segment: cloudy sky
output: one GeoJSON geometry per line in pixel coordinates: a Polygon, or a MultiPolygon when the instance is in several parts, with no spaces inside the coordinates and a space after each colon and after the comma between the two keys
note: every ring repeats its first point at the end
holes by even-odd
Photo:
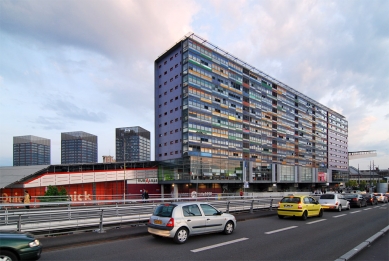
{"type": "MultiPolygon", "coordinates": [[[[285,0],[281,1],[209,0],[202,1],[180,0],[133,0],[80,0],[55,1],[47,0],[22,1],[16,0],[0,0],[0,166],[13,166],[13,136],[32,135],[51,139],[51,164],[60,164],[60,146],[61,132],[84,131],[98,136],[98,159],[101,163],[103,155],[115,155],[115,127],[140,126],[149,130],[154,136],[153,75],[153,64],[156,58],[187,34],[192,32],[280,81],[344,115],[349,122],[349,151],[377,150],[377,157],[350,161],[351,166],[368,169],[370,162],[383,169],[389,168],[389,15],[389,1],[383,0],[357,1],[320,1],[285,0]]],[[[152,159],[154,159],[154,138],[152,138],[152,159]]]]}

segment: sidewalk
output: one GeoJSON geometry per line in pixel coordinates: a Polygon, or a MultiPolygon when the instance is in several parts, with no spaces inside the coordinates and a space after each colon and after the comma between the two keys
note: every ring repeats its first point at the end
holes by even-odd
{"type": "MultiPolygon", "coordinates": [[[[41,242],[43,246],[44,251],[49,251],[76,246],[85,245],[93,243],[99,243],[116,240],[129,238],[146,235],[148,234],[147,229],[147,224],[145,223],[117,228],[111,228],[107,229],[104,233],[98,233],[98,227],[95,231],[87,232],[75,232],[71,234],[62,235],[56,236],[38,237],[41,242]]],[[[276,209],[272,210],[258,210],[253,213],[243,212],[233,213],[235,216],[238,222],[247,220],[276,215],[277,213],[276,209]]]]}

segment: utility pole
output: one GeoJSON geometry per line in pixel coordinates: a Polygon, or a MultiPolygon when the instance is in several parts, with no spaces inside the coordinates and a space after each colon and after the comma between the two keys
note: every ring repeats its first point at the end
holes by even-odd
{"type": "Polygon", "coordinates": [[[372,191],[371,186],[372,188],[371,174],[371,160],[370,163],[369,167],[370,179],[370,186],[369,191],[371,194],[372,191]]]}

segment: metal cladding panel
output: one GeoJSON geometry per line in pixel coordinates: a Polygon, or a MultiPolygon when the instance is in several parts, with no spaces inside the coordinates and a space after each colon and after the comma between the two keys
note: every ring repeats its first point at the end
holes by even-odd
{"type": "Polygon", "coordinates": [[[82,183],[82,175],[81,173],[77,173],[77,174],[72,173],[72,175],[70,175],[70,182],[71,184],[82,183]]]}
{"type": "Polygon", "coordinates": [[[60,185],[69,184],[70,179],[69,176],[71,175],[65,174],[56,174],[58,175],[53,175],[51,176],[55,176],[55,185],[60,185]]]}
{"type": "Polygon", "coordinates": [[[44,186],[55,185],[56,183],[55,175],[46,175],[41,178],[41,186],[44,186]]]}

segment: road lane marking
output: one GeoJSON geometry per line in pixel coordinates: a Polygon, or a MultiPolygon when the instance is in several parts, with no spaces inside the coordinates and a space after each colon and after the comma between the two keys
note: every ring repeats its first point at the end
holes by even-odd
{"type": "Polygon", "coordinates": [[[241,239],[231,240],[233,241],[228,241],[226,242],[213,245],[212,245],[205,247],[192,250],[190,251],[193,252],[199,252],[215,248],[231,244],[243,241],[248,240],[248,238],[239,238],[241,239]]]}
{"type": "Polygon", "coordinates": [[[363,210],[367,211],[365,210],[371,210],[373,208],[367,208],[363,210]]]}
{"type": "Polygon", "coordinates": [[[348,215],[346,214],[340,214],[342,215],[333,216],[333,218],[337,218],[340,217],[348,215]]]}
{"type": "Polygon", "coordinates": [[[362,211],[360,210],[352,212],[349,213],[352,214],[357,213],[362,211]]]}
{"type": "Polygon", "coordinates": [[[284,231],[287,230],[299,227],[297,226],[290,226],[292,227],[288,227],[281,229],[275,230],[267,232],[264,233],[266,234],[271,234],[284,231]]]}
{"type": "Polygon", "coordinates": [[[321,219],[319,220],[318,220],[306,223],[307,224],[312,224],[324,221],[327,219],[321,219]]]}

